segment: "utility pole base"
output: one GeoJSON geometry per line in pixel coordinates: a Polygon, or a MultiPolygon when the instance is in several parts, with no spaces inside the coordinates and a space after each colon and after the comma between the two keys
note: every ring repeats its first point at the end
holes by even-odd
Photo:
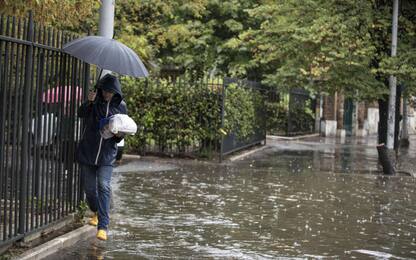
{"type": "Polygon", "coordinates": [[[405,138],[407,139],[402,138],[401,140],[400,138],[400,147],[404,148],[408,148],[410,144],[409,139],[405,138]]]}

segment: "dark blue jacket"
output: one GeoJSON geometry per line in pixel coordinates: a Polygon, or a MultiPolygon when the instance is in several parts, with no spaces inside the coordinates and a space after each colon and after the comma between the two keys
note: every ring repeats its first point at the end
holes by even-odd
{"type": "Polygon", "coordinates": [[[90,165],[105,166],[109,166],[113,164],[115,160],[117,152],[117,143],[123,139],[115,136],[108,139],[103,139],[100,134],[99,127],[101,119],[117,114],[127,114],[127,110],[125,102],[124,103],[119,81],[114,75],[107,74],[101,79],[99,81],[97,85],[97,95],[94,102],[87,101],[80,106],[78,110],[78,116],[84,119],[84,123],[85,127],[82,136],[77,152],[77,158],[79,163],[90,165]],[[102,90],[112,90],[115,94],[109,103],[103,99],[102,90]]]}

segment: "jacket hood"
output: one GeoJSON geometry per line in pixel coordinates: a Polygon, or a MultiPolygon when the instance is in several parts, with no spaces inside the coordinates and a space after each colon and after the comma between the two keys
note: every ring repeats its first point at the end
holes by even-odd
{"type": "Polygon", "coordinates": [[[102,91],[103,90],[107,90],[115,93],[111,101],[111,102],[116,104],[120,104],[123,99],[123,95],[121,90],[121,86],[119,81],[118,78],[110,74],[107,74],[99,80],[97,84],[97,88],[98,92],[97,94],[100,99],[103,100],[102,91]]]}

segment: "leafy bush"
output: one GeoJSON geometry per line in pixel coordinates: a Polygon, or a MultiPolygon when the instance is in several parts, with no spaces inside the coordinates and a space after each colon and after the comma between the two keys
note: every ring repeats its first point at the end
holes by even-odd
{"type": "Polygon", "coordinates": [[[220,98],[220,89],[211,84],[206,80],[194,81],[189,77],[185,76],[175,80],[156,78],[151,78],[144,80],[136,80],[129,78],[123,79],[122,83],[126,101],[128,106],[129,114],[139,126],[139,131],[135,136],[127,138],[127,145],[128,149],[134,152],[144,152],[150,148],[162,153],[171,153],[176,152],[183,153],[194,149],[198,149],[204,144],[218,142],[219,138],[218,130],[220,126],[221,115],[220,98]]]}
{"type": "Polygon", "coordinates": [[[287,130],[288,124],[288,107],[284,104],[282,102],[266,101],[265,104],[266,113],[267,121],[267,132],[274,134],[285,134],[287,130]]]}
{"type": "Polygon", "coordinates": [[[205,78],[196,80],[191,74],[174,79],[151,78],[138,80],[126,77],[121,80],[129,114],[139,126],[139,130],[136,135],[126,138],[126,146],[129,151],[138,153],[151,152],[166,154],[196,154],[200,156],[210,156],[210,153],[219,151],[221,134],[233,132],[240,139],[248,138],[257,129],[263,125],[257,121],[260,116],[256,115],[262,103],[262,97],[249,88],[240,87],[235,84],[228,85],[226,89],[224,124],[224,129],[221,129],[222,79],[209,80],[205,78]]]}
{"type": "Polygon", "coordinates": [[[226,91],[225,107],[224,124],[224,130],[228,133],[233,132],[239,139],[243,139],[249,136],[254,133],[255,121],[255,105],[254,96],[251,89],[240,87],[235,83],[234,83],[227,86],[226,91]]]}

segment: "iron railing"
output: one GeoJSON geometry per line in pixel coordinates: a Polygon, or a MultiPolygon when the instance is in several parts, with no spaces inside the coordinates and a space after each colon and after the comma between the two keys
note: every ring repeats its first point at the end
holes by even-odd
{"type": "Polygon", "coordinates": [[[311,97],[310,93],[304,89],[300,88],[291,89],[289,99],[289,109],[288,122],[287,135],[291,136],[296,135],[313,133],[315,130],[315,115],[316,99],[311,97]]]}
{"type": "Polygon", "coordinates": [[[309,92],[301,88],[294,88],[286,92],[281,92],[274,90],[268,90],[268,97],[266,103],[266,111],[268,119],[267,129],[268,133],[274,135],[293,136],[314,133],[315,131],[315,121],[316,99],[311,96],[309,92]]]}
{"type": "Polygon", "coordinates": [[[221,109],[221,113],[222,129],[225,131],[221,141],[220,162],[224,156],[246,148],[252,146],[266,142],[266,124],[265,101],[267,96],[267,92],[260,83],[252,81],[229,78],[224,78],[223,91],[223,101],[221,109]]]}
{"type": "Polygon", "coordinates": [[[60,50],[63,44],[73,39],[76,35],[37,25],[30,14],[28,20],[0,15],[0,130],[0,245],[4,245],[20,239],[28,234],[38,231],[63,218],[75,210],[82,197],[79,167],[74,161],[76,143],[80,136],[81,122],[76,116],[76,111],[86,90],[89,76],[89,65],[65,54],[60,50]]]}

